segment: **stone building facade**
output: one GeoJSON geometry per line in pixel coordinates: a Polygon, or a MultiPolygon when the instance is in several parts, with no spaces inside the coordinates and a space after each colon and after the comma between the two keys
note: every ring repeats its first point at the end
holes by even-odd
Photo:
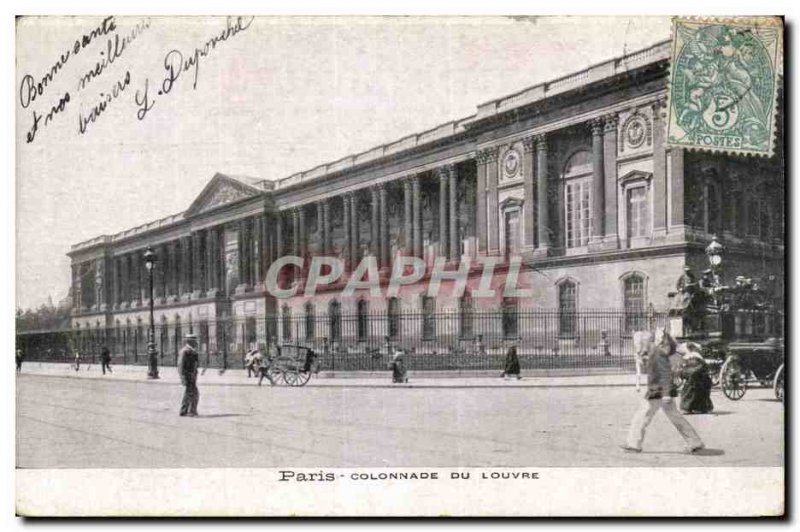
{"type": "MultiPolygon", "coordinates": [[[[230,316],[243,321],[239,341],[265,338],[269,315],[424,312],[510,306],[521,309],[664,308],[684,265],[705,269],[703,250],[715,233],[727,248],[726,264],[738,274],[782,277],[784,256],[782,148],[772,159],[755,159],[666,148],[664,127],[669,44],[665,42],[478,106],[475,114],[276,181],[216,174],[187,211],[112,235],[104,235],[72,246],[73,328],[119,327],[145,330],[149,319],[148,279],[142,255],[149,245],[158,256],[154,273],[155,321],[167,331],[164,341],[171,350],[188,328],[198,329],[212,349],[217,319],[230,316]],[[265,288],[264,279],[273,262],[285,255],[341,257],[347,266],[341,281],[319,288],[313,297],[274,298],[265,288]],[[423,258],[429,271],[419,282],[402,288],[397,297],[377,297],[361,290],[348,299],[341,296],[342,285],[362,258],[374,256],[384,281],[398,254],[423,258]],[[464,294],[451,295],[448,281],[437,298],[427,297],[428,277],[437,258],[444,258],[448,272],[463,267],[470,273],[464,294]],[[483,257],[497,257],[494,298],[470,298],[480,285],[483,257]],[[516,284],[533,292],[522,298],[502,297],[510,265],[514,260],[522,263],[516,284]]],[[[302,282],[309,272],[284,270],[283,287],[302,282]]],[[[304,331],[304,336],[325,335],[322,322],[310,322],[321,331],[304,331]]]]}

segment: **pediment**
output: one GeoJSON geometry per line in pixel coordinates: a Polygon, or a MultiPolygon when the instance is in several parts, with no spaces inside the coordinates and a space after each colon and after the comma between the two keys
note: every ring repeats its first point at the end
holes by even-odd
{"type": "Polygon", "coordinates": [[[194,201],[187,211],[187,216],[194,216],[209,211],[249,198],[259,196],[262,192],[256,188],[241,182],[233,178],[220,174],[216,174],[194,201]]]}

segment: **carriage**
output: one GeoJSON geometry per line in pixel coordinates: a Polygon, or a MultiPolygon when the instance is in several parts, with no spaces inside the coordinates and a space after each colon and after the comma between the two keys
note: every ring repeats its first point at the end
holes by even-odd
{"type": "Polygon", "coordinates": [[[265,377],[274,385],[304,386],[310,379],[313,373],[318,373],[318,356],[315,351],[305,346],[285,344],[276,347],[260,370],[259,386],[265,377]]]}
{"type": "Polygon", "coordinates": [[[682,342],[690,341],[699,344],[714,384],[719,384],[724,395],[731,400],[741,400],[750,385],[757,384],[772,387],[776,399],[783,401],[784,393],[784,346],[782,336],[783,315],[765,293],[760,293],[757,285],[747,278],[738,277],[735,287],[715,286],[700,316],[687,316],[686,312],[670,311],[670,327],[675,337],[682,342]]]}

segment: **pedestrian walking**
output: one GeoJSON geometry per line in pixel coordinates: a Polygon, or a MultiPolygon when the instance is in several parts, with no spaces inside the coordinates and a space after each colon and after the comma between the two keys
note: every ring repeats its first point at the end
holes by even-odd
{"type": "Polygon", "coordinates": [[[254,345],[250,351],[246,354],[245,361],[248,378],[259,376],[261,367],[263,360],[263,356],[257,345],[254,345]]]}
{"type": "Polygon", "coordinates": [[[677,344],[665,329],[661,337],[649,348],[647,364],[647,392],[639,409],[634,416],[629,429],[626,444],[621,447],[626,452],[641,452],[646,429],[659,409],[663,410],[666,415],[684,439],[686,443],[685,452],[693,453],[706,447],[694,429],[678,410],[675,403],[678,394],[675,378],[680,367],[680,357],[676,352],[677,344]]]}
{"type": "Polygon", "coordinates": [[[106,345],[102,347],[101,354],[101,366],[103,375],[107,374],[106,373],[106,369],[110,373],[112,373],[112,370],[110,366],[111,357],[110,352],[106,345]]]}
{"type": "Polygon", "coordinates": [[[407,372],[404,360],[404,352],[400,349],[396,349],[389,366],[392,371],[392,383],[408,383],[407,372]]]}
{"type": "Polygon", "coordinates": [[[197,381],[199,361],[199,354],[197,351],[197,335],[189,333],[185,335],[185,344],[179,352],[177,364],[182,386],[184,386],[184,394],[182,400],[179,415],[184,416],[195,417],[198,415],[197,408],[199,400],[199,392],[197,386],[197,381]]]}
{"type": "Polygon", "coordinates": [[[74,364],[74,368],[76,372],[78,372],[80,368],[80,361],[81,357],[79,352],[75,350],[74,364]]]}
{"type": "Polygon", "coordinates": [[[700,351],[700,346],[693,342],[688,342],[679,346],[678,351],[682,356],[681,376],[685,380],[680,392],[680,410],[686,414],[701,414],[710,413],[714,407],[710,396],[712,386],[712,382],[708,372],[708,367],[700,351]]]}
{"type": "Polygon", "coordinates": [[[517,350],[518,341],[516,341],[507,349],[503,374],[500,376],[503,378],[514,377],[518,380],[522,379],[520,372],[520,365],[517,350]]]}
{"type": "Polygon", "coordinates": [[[21,374],[22,364],[24,360],[24,355],[22,350],[17,348],[15,356],[16,368],[16,374],[21,374]]]}

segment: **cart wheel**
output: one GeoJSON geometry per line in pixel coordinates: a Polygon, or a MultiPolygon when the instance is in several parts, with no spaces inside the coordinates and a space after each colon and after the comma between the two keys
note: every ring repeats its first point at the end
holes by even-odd
{"type": "Polygon", "coordinates": [[[297,380],[295,384],[297,386],[303,386],[308,383],[311,377],[311,373],[310,371],[308,372],[298,372],[296,375],[297,380]]]}
{"type": "Polygon", "coordinates": [[[725,396],[732,400],[739,400],[745,395],[747,388],[746,376],[737,358],[730,357],[723,365],[720,371],[720,381],[722,390],[725,396]]]}
{"type": "Polygon", "coordinates": [[[267,371],[268,377],[273,385],[277,385],[281,383],[284,379],[283,373],[279,368],[270,367],[267,371]]]}
{"type": "Polygon", "coordinates": [[[291,370],[284,371],[283,377],[286,384],[290,386],[299,386],[299,372],[291,370]]]}
{"type": "Polygon", "coordinates": [[[773,385],[774,393],[776,398],[782,402],[784,402],[784,364],[781,364],[776,373],[773,385]]]}

